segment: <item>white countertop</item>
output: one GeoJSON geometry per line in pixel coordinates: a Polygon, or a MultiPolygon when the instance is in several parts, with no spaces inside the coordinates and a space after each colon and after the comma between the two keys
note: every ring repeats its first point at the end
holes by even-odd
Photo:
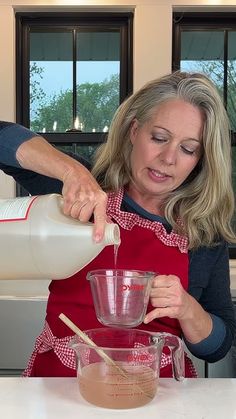
{"type": "Polygon", "coordinates": [[[155,399],[145,406],[134,409],[118,410],[99,408],[84,401],[80,395],[76,378],[23,378],[1,377],[0,382],[0,418],[15,419],[96,419],[137,419],[142,418],[155,419],[236,419],[236,379],[186,379],[182,382],[177,382],[173,379],[160,379],[159,389],[155,399]]]}

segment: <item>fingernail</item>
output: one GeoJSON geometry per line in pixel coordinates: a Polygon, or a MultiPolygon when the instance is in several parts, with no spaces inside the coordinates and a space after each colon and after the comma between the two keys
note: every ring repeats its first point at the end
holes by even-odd
{"type": "Polygon", "coordinates": [[[101,240],[101,236],[98,234],[97,233],[94,237],[94,241],[97,243],[99,243],[101,240]]]}

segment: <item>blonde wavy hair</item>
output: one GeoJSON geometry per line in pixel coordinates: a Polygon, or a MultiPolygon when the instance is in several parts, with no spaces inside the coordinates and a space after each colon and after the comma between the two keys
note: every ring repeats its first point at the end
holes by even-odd
{"type": "Polygon", "coordinates": [[[190,250],[202,245],[210,246],[222,238],[229,242],[236,242],[235,236],[231,226],[231,221],[234,210],[234,195],[232,187],[231,170],[231,150],[229,121],[221,99],[215,86],[206,76],[200,73],[188,73],[179,71],[151,81],[124,101],[117,110],[111,123],[107,140],[97,151],[92,173],[105,191],[115,191],[129,183],[132,178],[130,163],[130,156],[132,148],[130,137],[131,122],[136,118],[141,126],[148,121],[161,103],[175,99],[181,99],[199,108],[204,113],[203,142],[203,151],[201,159],[186,181],[177,189],[171,192],[165,203],[165,217],[172,226],[174,230],[180,234],[188,234],[190,250]],[[179,217],[183,223],[182,228],[178,222],[179,217]]]}

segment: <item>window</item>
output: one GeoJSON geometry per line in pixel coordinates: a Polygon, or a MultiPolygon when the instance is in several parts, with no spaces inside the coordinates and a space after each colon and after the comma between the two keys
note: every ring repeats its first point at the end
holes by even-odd
{"type": "Polygon", "coordinates": [[[127,13],[16,13],[16,39],[17,55],[16,60],[17,110],[17,122],[41,134],[50,142],[66,151],[70,151],[80,154],[89,160],[98,145],[104,141],[112,116],[119,105],[132,90],[132,24],[133,14],[127,13]]]}
{"type": "MultiPolygon", "coordinates": [[[[179,69],[189,71],[198,71],[203,72],[210,77],[218,88],[224,102],[231,123],[232,135],[233,178],[233,184],[236,195],[236,93],[236,13],[229,14],[225,13],[179,13],[174,13],[173,27],[173,70],[179,69]]],[[[230,248],[230,256],[236,258],[236,245],[230,248]]],[[[234,220],[234,225],[236,230],[236,214],[234,220]]]]}

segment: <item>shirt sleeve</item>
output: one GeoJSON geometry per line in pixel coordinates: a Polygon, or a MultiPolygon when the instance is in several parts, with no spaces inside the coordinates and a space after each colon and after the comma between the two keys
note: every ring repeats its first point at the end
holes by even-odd
{"type": "Polygon", "coordinates": [[[202,358],[210,355],[218,350],[224,342],[226,335],[226,328],[225,324],[222,319],[214,315],[211,315],[213,325],[212,330],[210,334],[207,338],[196,344],[193,344],[184,339],[186,345],[189,350],[195,357],[202,358]]]}
{"type": "Polygon", "coordinates": [[[198,347],[192,348],[193,352],[196,350],[200,351],[196,356],[208,362],[216,362],[223,358],[227,353],[231,347],[236,331],[236,324],[232,299],[230,289],[229,257],[228,250],[228,246],[226,242],[222,242],[209,248],[203,247],[194,252],[190,252],[189,285],[189,292],[213,318],[213,328],[212,333],[205,342],[202,342],[202,348],[198,347]]]}
{"type": "MultiPolygon", "coordinates": [[[[60,180],[43,175],[34,172],[30,170],[24,169],[21,167],[12,167],[14,166],[4,164],[0,162],[0,170],[1,170],[8,175],[13,177],[15,181],[21,185],[26,191],[32,195],[40,195],[52,193],[57,193],[61,194],[63,185],[60,180]]],[[[91,167],[90,161],[89,162],[81,156],[70,152],[63,152],[67,155],[76,160],[80,163],[84,165],[89,171],[91,167]]]]}
{"type": "Polygon", "coordinates": [[[9,122],[0,121],[0,162],[6,165],[9,165],[15,167],[21,167],[16,158],[16,152],[19,146],[24,142],[38,135],[32,131],[18,124],[13,123],[9,122]]]}

